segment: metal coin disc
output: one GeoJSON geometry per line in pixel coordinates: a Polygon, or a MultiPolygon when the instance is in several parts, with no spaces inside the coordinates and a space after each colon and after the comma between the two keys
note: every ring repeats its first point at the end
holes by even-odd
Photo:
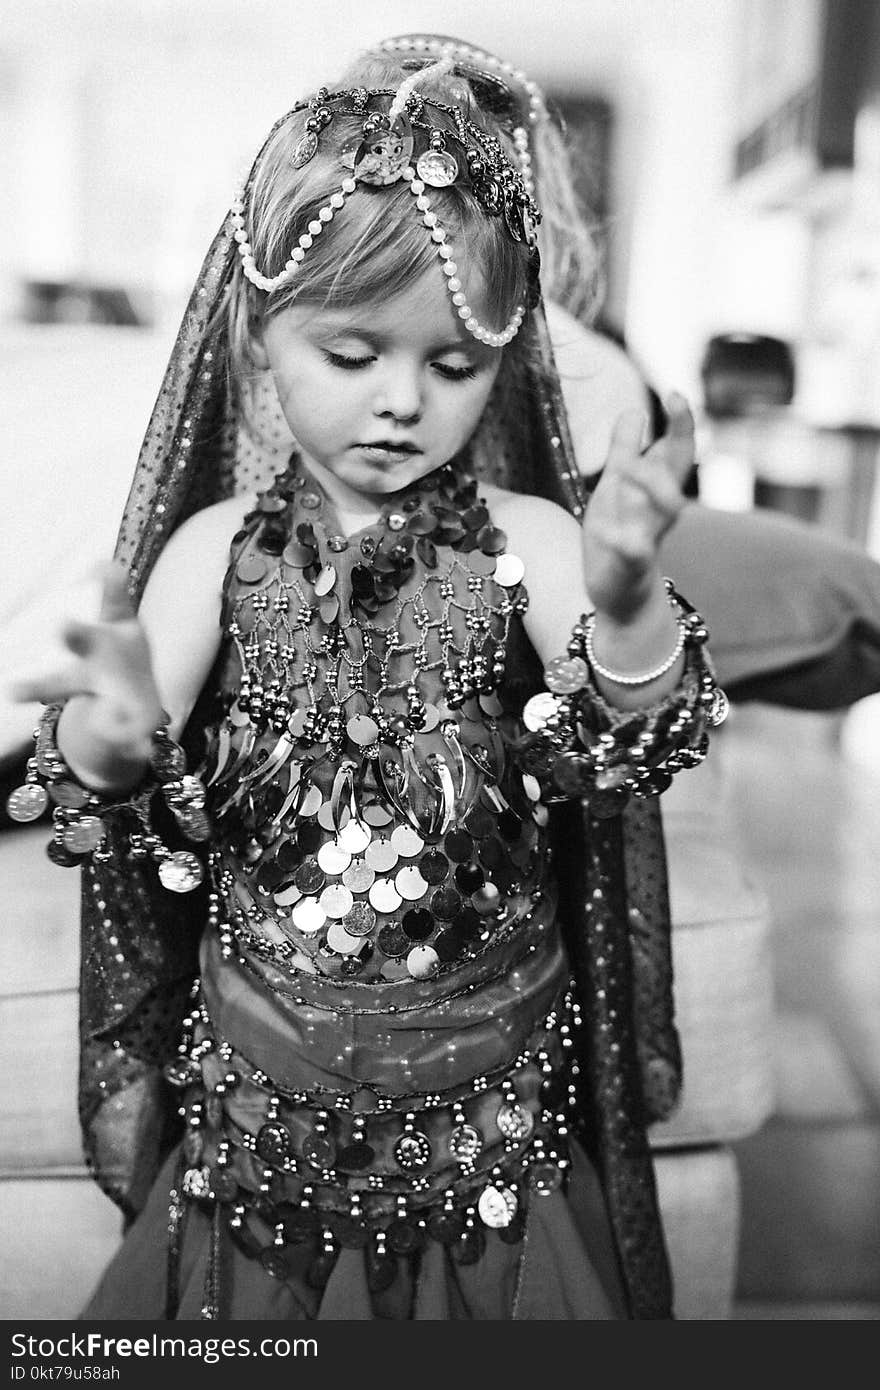
{"type": "MultiPolygon", "coordinates": [[[[62,842],[65,848],[74,853],[82,854],[91,852],[100,845],[105,835],[105,828],[102,820],[95,816],[84,816],[66,827],[62,835],[62,842]]],[[[190,854],[187,858],[195,858],[190,854]]]]}
{"type": "Polygon", "coordinates": [[[708,721],[711,726],[716,727],[721,725],[728,717],[730,710],[730,701],[726,693],[721,688],[716,688],[713,694],[712,704],[708,712],[708,721]]]}
{"type": "Polygon", "coordinates": [[[556,717],[558,713],[559,703],[555,695],[549,692],[543,692],[530,698],[524,706],[522,717],[525,727],[532,732],[539,732],[544,729],[548,722],[556,717]]]}
{"type": "Polygon", "coordinates": [[[367,903],[360,901],[354,903],[341,920],[341,924],[350,935],[359,938],[368,936],[374,930],[377,920],[375,910],[367,903]]]}
{"type": "Polygon", "coordinates": [[[323,928],[327,920],[326,914],[319,904],[313,897],[308,897],[296,904],[291,913],[291,921],[298,931],[304,935],[310,936],[315,934],[323,928]]]}
{"type": "Polygon", "coordinates": [[[339,831],[336,838],[337,844],[352,856],[362,853],[372,841],[372,831],[368,825],[352,816],[348,820],[339,831]]]}
{"type": "Polygon", "coordinates": [[[395,828],[390,839],[391,844],[398,856],[405,858],[411,858],[421,853],[424,848],[424,840],[415,830],[408,826],[401,825],[395,828]]]}
{"type": "Polygon", "coordinates": [[[393,818],[391,812],[377,801],[362,808],[361,817],[368,827],[382,828],[390,824],[393,818]]]}
{"type": "Polygon", "coordinates": [[[402,898],[408,901],[417,901],[422,898],[427,891],[429,886],[417,867],[407,866],[398,871],[394,880],[396,889],[402,898]]]}
{"type": "Polygon", "coordinates": [[[351,863],[351,854],[339,844],[338,840],[326,842],[319,850],[317,856],[317,863],[324,873],[330,875],[342,875],[351,863]]]}
{"type": "Polygon", "coordinates": [[[482,1150],[483,1140],[481,1133],[477,1128],[469,1124],[464,1123],[456,1126],[451,1132],[448,1143],[449,1151],[452,1157],[458,1162],[469,1162],[476,1158],[482,1150]]]}
{"type": "Polygon", "coordinates": [[[337,578],[337,573],[334,565],[327,563],[322,568],[314,582],[314,591],[317,596],[322,598],[328,595],[335,586],[337,578]]]}
{"type": "Polygon", "coordinates": [[[86,788],[75,782],[62,779],[49,785],[48,792],[50,799],[56,804],[69,809],[82,809],[88,801],[90,794],[86,788]]]}
{"type": "Polygon", "coordinates": [[[589,669],[585,661],[579,657],[560,657],[551,660],[544,669],[544,681],[550,691],[563,695],[574,693],[585,688],[589,682],[589,669]]]}
{"type": "Polygon", "coordinates": [[[453,887],[444,887],[436,890],[432,895],[430,905],[435,916],[444,921],[450,920],[460,911],[462,904],[461,896],[453,887]]]}
{"type": "Polygon", "coordinates": [[[412,948],[406,958],[406,967],[409,974],[416,979],[427,979],[436,974],[440,964],[439,956],[431,946],[419,945],[412,948]]]}
{"type": "Polygon", "coordinates": [[[387,913],[395,911],[401,904],[402,899],[394,883],[391,879],[383,877],[375,880],[368,894],[370,903],[378,912],[387,913]]]}
{"type": "Polygon", "coordinates": [[[445,881],[449,868],[449,864],[445,856],[437,850],[431,850],[422,857],[419,864],[419,869],[426,882],[430,885],[437,886],[445,881]]]}
{"type": "Polygon", "coordinates": [[[294,874],[294,882],[303,894],[316,894],[322,890],[326,882],[326,875],[316,859],[310,858],[303,862],[294,874]]]}
{"type": "Polygon", "coordinates": [[[349,738],[358,746],[365,747],[376,742],[379,735],[379,728],[375,721],[369,716],[364,714],[358,714],[351,717],[347,722],[346,728],[349,738]]]}
{"type": "Polygon", "coordinates": [[[471,895],[471,903],[478,913],[485,916],[495,911],[500,903],[500,892],[495,884],[487,880],[482,887],[471,895]]]}
{"type": "Polygon", "coordinates": [[[519,1143],[528,1139],[534,1128],[534,1118],[531,1112],[519,1103],[511,1102],[504,1102],[499,1109],[496,1120],[499,1130],[505,1139],[519,1143]]]}
{"type": "Polygon", "coordinates": [[[383,837],[375,837],[365,851],[365,858],[368,865],[377,873],[386,873],[395,867],[398,861],[398,854],[391,841],[383,837]]]}
{"type": "Polygon", "coordinates": [[[164,887],[173,892],[186,893],[194,890],[202,882],[204,875],[203,866],[196,856],[187,851],[176,851],[159,864],[158,875],[164,887]]]}
{"type": "Polygon", "coordinates": [[[525,573],[525,565],[519,557],[509,552],[498,556],[493,577],[497,584],[505,588],[515,588],[522,580],[525,573]]]}
{"type": "Polygon", "coordinates": [[[328,949],[340,955],[347,956],[354,954],[361,948],[362,942],[360,938],[349,934],[345,929],[341,921],[333,921],[328,929],[326,943],[328,949]]]}
{"type": "Polygon", "coordinates": [[[342,883],[353,893],[364,893],[368,892],[376,877],[375,870],[362,859],[355,859],[342,875],[342,883]]]}
{"type": "Polygon", "coordinates": [[[336,920],[343,918],[351,909],[353,905],[353,897],[351,893],[342,883],[329,885],[325,888],[318,899],[319,905],[329,918],[336,920]]]}
{"type": "Polygon", "coordinates": [[[405,934],[399,924],[393,923],[382,928],[377,937],[377,944],[384,955],[396,961],[406,955],[411,948],[412,944],[410,940],[405,934]]]}
{"type": "Polygon", "coordinates": [[[494,1229],[507,1227],[516,1215],[518,1208],[518,1200],[515,1192],[509,1187],[497,1185],[489,1185],[482,1192],[477,1204],[478,1213],[485,1226],[494,1229]]]}
{"type": "Polygon", "coordinates": [[[425,941],[433,932],[435,925],[435,921],[431,913],[424,909],[410,909],[404,914],[401,924],[404,933],[411,942],[425,941]]]}
{"type": "Polygon", "coordinates": [[[458,175],[459,170],[457,161],[451,154],[444,150],[435,150],[431,149],[424,152],[419,158],[416,165],[416,171],[419,179],[430,187],[439,188],[447,187],[454,183],[458,175]]]}
{"type": "Polygon", "coordinates": [[[18,823],[27,823],[37,820],[45,811],[49,802],[49,797],[44,787],[38,783],[22,784],[12,792],[7,799],[7,810],[10,818],[18,823]]]}
{"type": "Polygon", "coordinates": [[[269,567],[268,562],[260,555],[249,555],[242,558],[238,563],[236,570],[237,576],[242,583],[249,584],[256,584],[266,577],[269,567]]]}

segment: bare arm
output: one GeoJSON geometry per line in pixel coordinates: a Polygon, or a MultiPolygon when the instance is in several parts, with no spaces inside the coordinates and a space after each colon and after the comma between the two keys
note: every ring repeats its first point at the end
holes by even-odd
{"type": "Polygon", "coordinates": [[[138,613],[131,606],[122,569],[113,565],[106,578],[100,616],[95,623],[70,623],[64,638],[73,660],[64,670],[45,673],[17,686],[19,699],[68,700],[58,726],[59,749],[73,771],[87,785],[102,793],[122,793],[137,783],[144,773],[151,750],[151,736],[165,710],[170,717],[170,731],[175,737],[184,725],[211,668],[219,646],[222,585],[228,559],[229,542],[250,502],[241,496],[204,510],[184,525],[168,542],[151,576],[138,613]]]}

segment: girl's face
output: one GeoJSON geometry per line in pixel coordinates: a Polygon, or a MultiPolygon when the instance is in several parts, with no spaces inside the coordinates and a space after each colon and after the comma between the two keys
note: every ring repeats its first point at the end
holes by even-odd
{"type": "MultiPolygon", "coordinates": [[[[285,419],[304,455],[358,494],[383,495],[397,491],[446,463],[460,450],[477,427],[500,366],[502,350],[487,347],[470,337],[457,316],[439,272],[422,276],[413,286],[386,301],[333,309],[296,304],[266,319],[254,352],[259,364],[271,368],[285,419]]],[[[474,310],[480,318],[479,297],[473,296],[474,310]]]]}

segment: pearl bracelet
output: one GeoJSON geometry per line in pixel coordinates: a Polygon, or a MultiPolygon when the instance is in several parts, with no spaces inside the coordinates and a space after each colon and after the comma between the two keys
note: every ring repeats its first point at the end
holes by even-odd
{"type": "Polygon", "coordinates": [[[684,650],[686,627],[683,618],[679,615],[677,622],[677,639],[674,648],[668,657],[657,666],[646,672],[634,674],[625,674],[614,671],[602,664],[596,657],[593,644],[593,636],[595,625],[595,614],[591,613],[586,619],[584,634],[584,648],[587,659],[594,673],[615,684],[627,687],[639,687],[653,682],[669,672],[676,663],[684,650]]]}

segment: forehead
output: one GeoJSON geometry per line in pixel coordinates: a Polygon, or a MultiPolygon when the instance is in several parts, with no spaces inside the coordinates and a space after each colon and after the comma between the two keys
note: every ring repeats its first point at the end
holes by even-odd
{"type": "MultiPolygon", "coordinates": [[[[475,351],[482,347],[465,328],[450,295],[439,262],[436,269],[429,269],[406,288],[392,296],[379,299],[365,297],[346,304],[294,306],[292,310],[304,330],[314,333],[365,334],[388,340],[399,340],[433,346],[466,347],[475,351]]],[[[484,314],[482,277],[474,273],[467,287],[468,301],[479,318],[484,314]]]]}

